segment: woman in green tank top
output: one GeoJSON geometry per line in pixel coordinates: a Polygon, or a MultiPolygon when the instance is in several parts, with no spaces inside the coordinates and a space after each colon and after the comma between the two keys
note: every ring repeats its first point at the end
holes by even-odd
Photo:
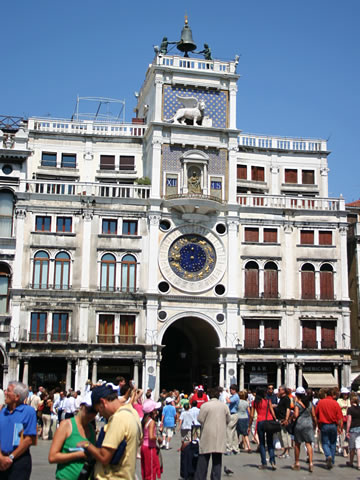
{"type": "Polygon", "coordinates": [[[57,463],[56,479],[61,480],[77,480],[86,459],[86,455],[83,449],[78,450],[77,443],[87,440],[94,444],[96,439],[94,430],[90,423],[96,417],[96,411],[92,408],[90,395],[88,395],[80,407],[79,413],[75,417],[68,419],[62,421],[56,431],[49,453],[49,463],[57,463]]]}

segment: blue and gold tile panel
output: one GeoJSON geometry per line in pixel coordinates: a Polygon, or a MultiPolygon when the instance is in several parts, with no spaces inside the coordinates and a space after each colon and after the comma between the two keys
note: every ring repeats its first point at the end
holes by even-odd
{"type": "MultiPolygon", "coordinates": [[[[185,152],[192,148],[184,148],[180,146],[176,146],[164,144],[162,152],[162,172],[180,172],[182,168],[181,158],[185,152]]],[[[204,151],[209,156],[208,173],[211,175],[226,175],[227,150],[221,149],[210,148],[204,151]]]]}
{"type": "Polygon", "coordinates": [[[163,86],[163,121],[166,121],[172,118],[178,109],[182,107],[182,104],[178,101],[177,96],[188,97],[194,97],[205,102],[205,110],[204,115],[212,119],[212,126],[218,128],[227,128],[227,103],[228,92],[223,90],[219,91],[185,87],[166,85],[163,86]]]}

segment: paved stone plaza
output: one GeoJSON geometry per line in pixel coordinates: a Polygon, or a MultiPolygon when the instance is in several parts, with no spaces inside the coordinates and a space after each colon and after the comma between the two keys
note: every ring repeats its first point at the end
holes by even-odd
{"type": "MultiPolygon", "coordinates": [[[[270,470],[260,471],[257,468],[260,462],[260,456],[256,453],[249,454],[245,453],[239,453],[241,454],[229,456],[223,456],[223,464],[235,472],[230,476],[223,474],[224,479],[228,478],[234,480],[244,480],[244,478],[261,479],[265,479],[269,475],[277,479],[288,478],[290,473],[291,479],[297,480],[311,477],[315,479],[351,479],[360,478],[360,472],[346,466],[346,459],[340,456],[336,458],[336,466],[330,471],[326,470],[323,455],[315,454],[314,467],[314,471],[311,475],[307,470],[307,465],[304,460],[301,463],[301,470],[298,472],[290,470],[290,467],[293,462],[293,458],[283,459],[277,459],[277,468],[276,473],[270,470]]],[[[33,468],[32,479],[37,480],[49,480],[55,478],[55,466],[48,464],[47,458],[50,442],[39,440],[38,446],[32,448],[33,468]]],[[[180,454],[178,450],[180,442],[180,436],[178,433],[173,440],[172,448],[167,451],[162,451],[164,463],[164,472],[162,476],[162,480],[176,480],[180,478],[179,471],[179,466],[180,454]]],[[[141,480],[140,465],[140,460],[137,469],[138,480],[141,480]]],[[[305,459],[305,454],[302,449],[301,459],[305,459]]]]}

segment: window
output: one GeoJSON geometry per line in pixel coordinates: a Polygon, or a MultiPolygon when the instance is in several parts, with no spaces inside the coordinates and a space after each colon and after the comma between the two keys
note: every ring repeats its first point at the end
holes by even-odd
{"type": "Polygon", "coordinates": [[[49,255],[43,251],[35,253],[34,260],[33,286],[33,288],[48,289],[49,262],[49,255]]]}
{"type": "Polygon", "coordinates": [[[279,322],[277,321],[265,321],[264,324],[264,347],[267,348],[279,348],[279,322]]]}
{"type": "Polygon", "coordinates": [[[305,348],[317,348],[316,331],[316,322],[311,322],[305,321],[307,322],[303,322],[302,331],[302,347],[305,348]]]}
{"type": "Polygon", "coordinates": [[[296,169],[285,169],[285,183],[289,183],[296,184],[298,183],[297,176],[298,174],[296,169]]]}
{"type": "Polygon", "coordinates": [[[245,165],[237,165],[237,179],[247,179],[247,166],[245,165]]]}
{"type": "Polygon", "coordinates": [[[51,230],[51,217],[41,216],[36,216],[35,225],[35,231],[39,231],[50,232],[51,230]]]}
{"type": "Polygon", "coordinates": [[[121,265],[121,290],[124,292],[134,292],[136,289],[136,258],[132,255],[126,255],[122,258],[121,265]]]}
{"type": "Polygon", "coordinates": [[[114,343],[115,341],[114,330],[114,315],[99,315],[98,343],[114,343]]]}
{"type": "Polygon", "coordinates": [[[61,165],[61,167],[66,168],[76,168],[76,154],[62,154],[61,165]]]}
{"type": "Polygon", "coordinates": [[[9,267],[5,264],[0,263],[0,314],[4,314],[8,312],[9,304],[9,294],[10,280],[11,276],[10,275],[10,271],[9,267]]]}
{"type": "Polygon", "coordinates": [[[38,341],[43,341],[47,340],[46,336],[47,318],[47,312],[32,312],[31,315],[30,337],[29,340],[38,341]]]}
{"type": "Polygon", "coordinates": [[[246,264],[245,269],[245,297],[251,298],[251,297],[255,298],[259,297],[259,268],[256,262],[251,261],[246,264]]]}
{"type": "Polygon", "coordinates": [[[245,227],[245,242],[259,242],[259,229],[257,228],[245,227]]]}
{"type": "Polygon", "coordinates": [[[115,168],[115,156],[111,155],[101,155],[100,158],[100,169],[105,170],[114,170],[115,168]]]}
{"type": "Polygon", "coordinates": [[[137,235],[137,226],[138,222],[135,220],[136,221],[128,220],[123,220],[122,230],[122,234],[125,235],[137,235]]]}
{"type": "Polygon", "coordinates": [[[101,290],[110,291],[115,291],[115,281],[116,265],[116,261],[115,257],[111,254],[104,254],[101,260],[101,290]]]}
{"type": "Polygon", "coordinates": [[[1,191],[0,194],[0,237],[11,237],[12,235],[13,212],[14,204],[14,197],[12,192],[6,191],[1,191]]]}
{"type": "Polygon", "coordinates": [[[70,289],[70,256],[65,252],[61,252],[56,255],[55,260],[55,265],[54,288],[56,289],[70,289]]]}
{"type": "Polygon", "coordinates": [[[135,315],[121,315],[120,318],[120,337],[119,339],[120,343],[135,343],[135,315]]]}
{"type": "Polygon", "coordinates": [[[70,314],[61,312],[62,313],[53,313],[52,334],[52,341],[68,341],[69,316],[69,315],[70,314]]]}
{"type": "Polygon", "coordinates": [[[314,185],[315,183],[314,171],[312,170],[302,170],[302,184],[314,185]]]}
{"type": "Polygon", "coordinates": [[[255,320],[245,320],[245,336],[244,347],[247,348],[257,348],[260,346],[259,337],[259,321],[255,320]]]}
{"type": "Polygon", "coordinates": [[[133,156],[120,156],[120,170],[135,170],[135,157],[133,156]]]}
{"type": "Polygon", "coordinates": [[[319,245],[332,245],[332,232],[330,231],[319,231],[319,245]]]}
{"type": "Polygon", "coordinates": [[[102,233],[105,234],[111,234],[116,235],[117,233],[117,220],[115,219],[103,219],[102,222],[102,233]]]}
{"type": "Polygon", "coordinates": [[[325,300],[330,300],[334,299],[334,288],[333,269],[330,264],[323,264],[320,269],[320,299],[325,300]]]}
{"type": "Polygon", "coordinates": [[[57,157],[56,153],[49,153],[43,152],[42,155],[42,160],[41,164],[42,166],[51,167],[56,167],[57,157]]]}
{"type": "Polygon", "coordinates": [[[301,230],[300,233],[300,244],[303,245],[314,245],[314,231],[312,230],[301,230]]]}
{"type": "Polygon", "coordinates": [[[264,269],[264,298],[278,298],[278,274],[277,265],[273,262],[266,262],[264,269]]]}
{"type": "Polygon", "coordinates": [[[335,331],[335,323],[333,322],[321,322],[321,348],[336,348],[335,331]]]}
{"type": "Polygon", "coordinates": [[[277,243],[277,229],[265,228],[264,229],[264,243],[277,243]]]}
{"type": "Polygon", "coordinates": [[[58,232],[62,232],[71,233],[72,231],[72,218],[70,217],[57,217],[56,231],[58,232]]]}
{"type": "Polygon", "coordinates": [[[251,169],[251,179],[254,181],[260,181],[264,182],[264,167],[252,166],[251,169]]]}
{"type": "Polygon", "coordinates": [[[315,299],[315,270],[313,265],[308,263],[303,265],[301,273],[301,299],[315,299]]]}

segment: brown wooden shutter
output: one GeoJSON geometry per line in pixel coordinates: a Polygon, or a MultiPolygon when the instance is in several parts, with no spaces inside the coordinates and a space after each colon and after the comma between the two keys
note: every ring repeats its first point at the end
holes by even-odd
{"type": "Polygon", "coordinates": [[[120,156],[120,170],[135,170],[135,157],[133,156],[120,156]]]}
{"type": "Polygon", "coordinates": [[[245,348],[258,348],[259,346],[259,322],[256,320],[246,320],[245,323],[245,348]]]}
{"type": "Polygon", "coordinates": [[[245,165],[237,165],[237,179],[247,179],[247,166],[245,165]]]}
{"type": "Polygon", "coordinates": [[[135,316],[133,315],[121,315],[120,318],[120,343],[134,343],[135,341],[135,316]]]}
{"type": "Polygon", "coordinates": [[[332,245],[332,232],[330,231],[319,231],[319,245],[332,245]]]}
{"type": "Polygon", "coordinates": [[[308,230],[301,230],[300,235],[300,243],[303,245],[313,245],[314,243],[314,231],[308,230]]]}
{"type": "Polygon", "coordinates": [[[278,272],[277,270],[265,269],[264,272],[264,297],[267,298],[277,298],[278,296],[278,272]]]}
{"type": "Polygon", "coordinates": [[[315,183],[314,178],[314,171],[312,170],[303,170],[302,173],[302,184],[307,184],[312,185],[315,183]]]}
{"type": "Polygon", "coordinates": [[[111,155],[101,155],[100,158],[100,169],[113,170],[115,169],[115,156],[111,155]]]}
{"type": "Polygon", "coordinates": [[[114,316],[112,315],[100,315],[99,318],[99,342],[102,343],[113,343],[114,327],[114,316]]]}
{"type": "Polygon", "coordinates": [[[292,183],[296,184],[298,183],[297,176],[297,170],[295,169],[285,169],[285,183],[292,183]]]}
{"type": "Polygon", "coordinates": [[[246,269],[245,272],[245,297],[252,298],[258,298],[259,296],[259,270],[257,269],[246,269]]]}
{"type": "Polygon", "coordinates": [[[265,228],[264,231],[264,243],[277,243],[277,229],[269,229],[265,228]]]}
{"type": "Polygon", "coordinates": [[[320,298],[325,300],[329,300],[334,298],[333,272],[331,271],[320,271],[320,298]]]}
{"type": "Polygon", "coordinates": [[[256,228],[245,227],[245,242],[259,242],[259,230],[260,229],[256,228]]]}
{"type": "Polygon", "coordinates": [[[335,333],[335,326],[334,322],[321,322],[321,347],[324,348],[336,348],[335,333]]]}
{"type": "Polygon", "coordinates": [[[264,181],[264,167],[251,166],[251,179],[254,181],[264,181]]]}
{"type": "Polygon", "coordinates": [[[276,321],[265,321],[264,324],[265,335],[264,340],[264,347],[267,348],[278,348],[279,346],[279,323],[276,321]]]}
{"type": "Polygon", "coordinates": [[[316,322],[309,322],[305,321],[307,322],[303,322],[302,330],[303,336],[303,348],[317,348],[316,335],[316,322]]]}
{"type": "Polygon", "coordinates": [[[301,283],[302,293],[301,298],[304,299],[315,299],[315,272],[313,271],[302,271],[301,274],[301,283]]]}

